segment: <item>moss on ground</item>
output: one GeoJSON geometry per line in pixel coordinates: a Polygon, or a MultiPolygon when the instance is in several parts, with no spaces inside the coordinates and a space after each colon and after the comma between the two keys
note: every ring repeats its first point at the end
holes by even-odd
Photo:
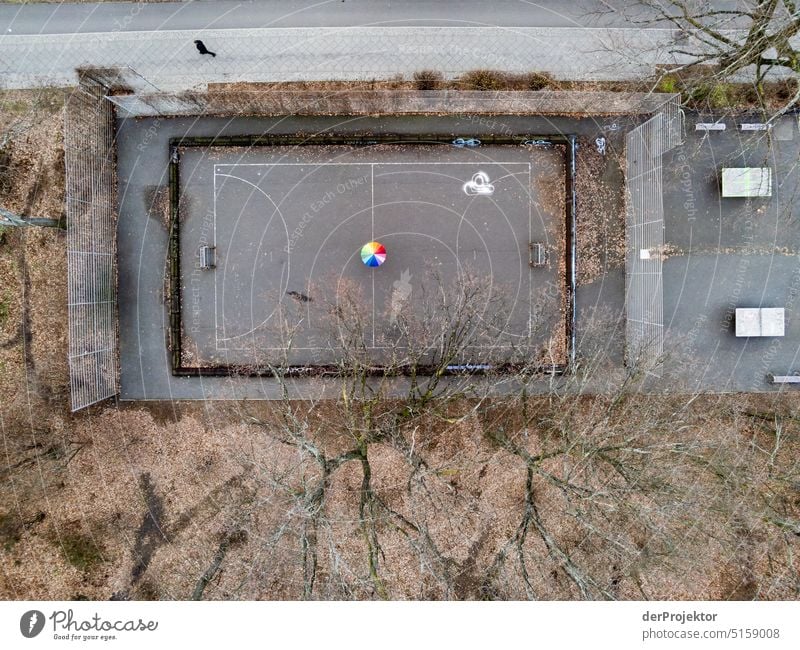
{"type": "Polygon", "coordinates": [[[66,561],[74,567],[84,572],[88,572],[104,561],[102,551],[95,541],[93,537],[79,532],[70,532],[62,535],[57,542],[66,561]]]}

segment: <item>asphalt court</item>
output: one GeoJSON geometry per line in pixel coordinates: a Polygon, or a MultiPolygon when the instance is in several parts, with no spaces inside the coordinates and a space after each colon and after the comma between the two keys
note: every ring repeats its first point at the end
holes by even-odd
{"type": "Polygon", "coordinates": [[[400,350],[418,344],[404,322],[431,323],[456,302],[466,286],[474,286],[475,334],[457,362],[469,364],[563,349],[564,327],[564,148],[499,145],[460,148],[447,144],[386,144],[363,146],[313,144],[304,146],[216,147],[187,146],[179,148],[182,365],[189,368],[259,368],[271,365],[322,366],[338,363],[343,336],[341,314],[359,329],[359,339],[377,365],[388,364],[400,350]],[[378,241],[387,248],[387,261],[377,269],[364,266],[359,250],[368,241],[378,241]],[[549,256],[546,266],[529,267],[531,242],[543,242],[549,256]],[[200,270],[198,252],[201,245],[216,247],[216,269],[200,270]]]}

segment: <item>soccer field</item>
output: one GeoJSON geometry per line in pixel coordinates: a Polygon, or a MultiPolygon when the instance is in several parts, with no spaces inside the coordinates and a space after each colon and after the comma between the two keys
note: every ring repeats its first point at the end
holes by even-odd
{"type": "Polygon", "coordinates": [[[181,368],[266,374],[271,366],[332,367],[340,363],[343,343],[360,346],[378,369],[435,354],[444,330],[468,315],[469,337],[454,364],[482,365],[542,358],[558,364],[565,362],[566,215],[564,147],[493,143],[472,148],[439,143],[328,144],[312,141],[300,146],[177,146],[177,205],[175,242],[180,261],[173,273],[173,290],[180,290],[181,368]],[[363,264],[360,252],[367,242],[380,242],[386,249],[385,262],[375,268],[363,264]],[[214,268],[201,268],[201,247],[213,257],[214,268]],[[541,249],[546,260],[531,260],[541,249]]]}

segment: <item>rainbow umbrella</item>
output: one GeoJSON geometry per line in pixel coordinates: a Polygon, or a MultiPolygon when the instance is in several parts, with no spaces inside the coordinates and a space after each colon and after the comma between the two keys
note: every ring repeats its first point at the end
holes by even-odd
{"type": "Polygon", "coordinates": [[[377,267],[381,265],[385,262],[387,254],[384,246],[378,242],[373,241],[364,245],[361,250],[361,259],[364,264],[369,267],[377,267]]]}

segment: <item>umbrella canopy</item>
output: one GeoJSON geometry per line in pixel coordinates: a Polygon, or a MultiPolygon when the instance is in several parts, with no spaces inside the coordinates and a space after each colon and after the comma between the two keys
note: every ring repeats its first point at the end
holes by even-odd
{"type": "Polygon", "coordinates": [[[364,264],[369,267],[377,267],[381,265],[385,262],[387,254],[384,246],[378,242],[373,241],[364,245],[361,250],[361,259],[364,264]]]}

